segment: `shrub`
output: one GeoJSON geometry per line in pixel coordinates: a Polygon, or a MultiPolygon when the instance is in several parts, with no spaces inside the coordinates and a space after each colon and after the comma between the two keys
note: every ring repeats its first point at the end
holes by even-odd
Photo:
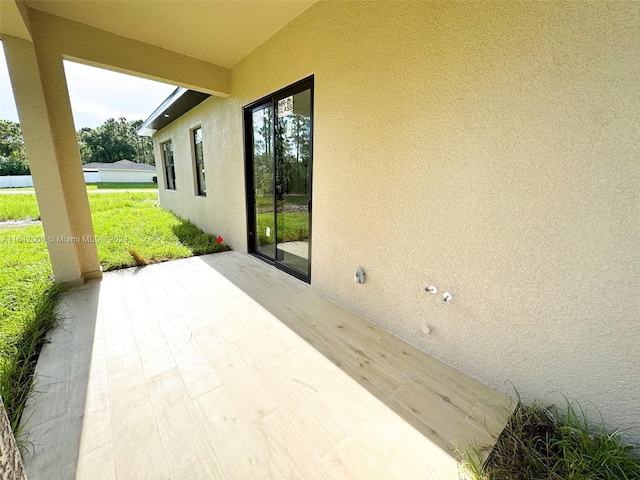
{"type": "Polygon", "coordinates": [[[554,406],[545,407],[537,403],[525,406],[518,398],[518,405],[509,422],[486,461],[482,461],[482,449],[466,453],[463,465],[472,480],[501,480],[505,479],[522,480],[631,480],[640,478],[640,460],[631,455],[635,447],[623,445],[618,431],[608,434],[603,425],[593,426],[588,423],[586,412],[577,404],[567,402],[563,411],[554,406]]]}
{"type": "Polygon", "coordinates": [[[30,171],[29,166],[26,160],[21,159],[13,157],[0,156],[0,175],[4,176],[9,175],[29,175],[30,171]]]}

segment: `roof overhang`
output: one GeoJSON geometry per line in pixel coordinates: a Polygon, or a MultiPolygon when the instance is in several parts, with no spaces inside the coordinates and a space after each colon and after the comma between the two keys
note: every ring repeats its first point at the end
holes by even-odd
{"type": "Polygon", "coordinates": [[[179,87],[145,120],[137,132],[139,136],[151,136],[208,98],[209,94],[199,92],[179,87]]]}
{"type": "MultiPolygon", "coordinates": [[[[149,1],[129,0],[0,0],[0,5],[9,2],[71,21],[125,38],[137,41],[228,69],[234,66],[251,52],[312,5],[316,0],[182,0],[149,1]]],[[[85,47],[89,50],[97,46],[91,43],[85,47]]],[[[192,89],[189,85],[180,85],[192,89]]]]}
{"type": "Polygon", "coordinates": [[[30,25],[27,7],[23,0],[0,0],[0,36],[5,35],[20,38],[27,40],[31,40],[30,25]]]}

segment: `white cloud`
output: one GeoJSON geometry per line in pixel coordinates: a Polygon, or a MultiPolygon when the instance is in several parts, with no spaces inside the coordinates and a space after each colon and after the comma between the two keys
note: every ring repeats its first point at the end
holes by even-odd
{"type": "Polygon", "coordinates": [[[113,109],[96,103],[88,102],[74,103],[72,100],[72,109],[74,113],[84,113],[95,116],[102,120],[106,120],[110,118],[118,119],[123,117],[130,121],[139,119],[143,120],[147,118],[151,112],[147,113],[136,113],[120,110],[113,109]]]}

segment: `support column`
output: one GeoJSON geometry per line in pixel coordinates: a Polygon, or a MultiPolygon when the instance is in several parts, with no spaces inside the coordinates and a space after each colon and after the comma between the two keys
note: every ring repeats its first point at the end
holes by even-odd
{"type": "Polygon", "coordinates": [[[96,244],[92,241],[94,233],[63,66],[61,54],[48,49],[46,41],[39,42],[36,37],[33,42],[5,35],[2,39],[31,171],[54,275],[57,282],[81,282],[85,279],[101,276],[96,244]]]}

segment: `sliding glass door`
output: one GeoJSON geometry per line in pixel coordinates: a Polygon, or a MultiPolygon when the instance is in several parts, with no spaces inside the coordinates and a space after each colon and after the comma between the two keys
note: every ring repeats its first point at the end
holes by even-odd
{"type": "Polygon", "coordinates": [[[245,108],[245,141],[247,156],[247,197],[249,208],[248,226],[250,251],[270,263],[306,281],[310,281],[310,271],[312,141],[312,119],[313,79],[307,79],[245,108]]]}

